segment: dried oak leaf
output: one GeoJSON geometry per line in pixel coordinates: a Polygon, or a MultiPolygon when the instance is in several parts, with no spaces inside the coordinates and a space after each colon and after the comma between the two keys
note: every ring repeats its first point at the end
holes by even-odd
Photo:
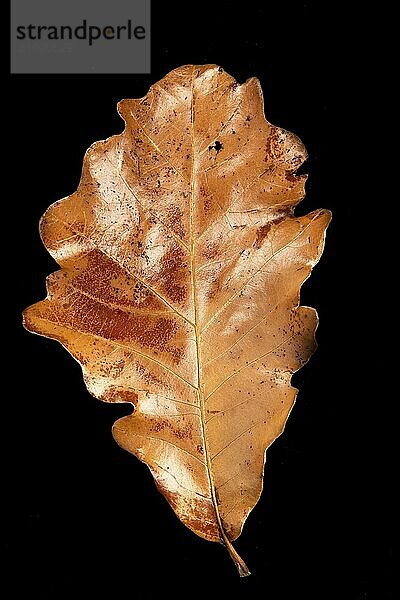
{"type": "Polygon", "coordinates": [[[292,211],[304,195],[305,176],[294,175],[307,156],[298,137],[265,121],[262,92],[257,78],[240,85],[219,66],[187,66],[174,70],[152,87],[145,98],[120,101],[118,109],[126,124],[123,133],[92,145],[85,157],[78,191],[52,205],[41,219],[41,235],[46,248],[62,268],[47,278],[48,297],[24,311],[26,329],[59,341],[81,363],[87,388],[95,397],[108,402],[131,402],[134,413],[117,421],[112,429],[116,442],[148,465],[158,486],[182,522],[202,538],[225,544],[241,575],[250,573],[230,542],[240,535],[245,520],[261,495],[266,448],[280,435],[298,391],[290,385],[291,375],[307,361],[315,347],[316,311],[299,305],[299,290],[322,253],[330,212],[322,209],[298,218],[292,211]]]}

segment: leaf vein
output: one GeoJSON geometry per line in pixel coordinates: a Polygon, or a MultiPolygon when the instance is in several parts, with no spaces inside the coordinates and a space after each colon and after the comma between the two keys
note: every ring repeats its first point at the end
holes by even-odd
{"type": "Polygon", "coordinates": [[[88,241],[92,245],[93,249],[98,250],[105,256],[120,268],[124,271],[131,277],[135,278],[147,288],[151,292],[161,300],[175,313],[194,328],[194,324],[186,317],[181,313],[174,308],[164,297],[141,278],[135,273],[129,270],[125,265],[118,262],[111,254],[107,253],[104,249],[99,246],[87,235],[72,228],[71,224],[63,221],[57,217],[57,220],[60,222],[72,232],[75,233],[88,241]]]}
{"type": "MultiPolygon", "coordinates": [[[[110,344],[121,348],[131,353],[137,354],[160,366],[162,368],[181,380],[188,385],[197,390],[197,387],[195,386],[180,375],[159,361],[150,356],[143,353],[131,347],[116,341],[117,340],[112,340],[101,335],[90,332],[86,332],[74,327],[65,324],[60,322],[56,316],[57,324],[61,327],[81,334],[100,339],[110,344]]],[[[53,323],[53,322],[43,317],[37,317],[44,321],[49,323],[53,323]]]]}
{"type": "Polygon", "coordinates": [[[293,338],[295,334],[293,334],[282,342],[266,353],[251,361],[244,365],[240,368],[236,370],[228,376],[207,396],[205,400],[207,400],[223,385],[231,378],[236,375],[256,362],[262,359],[271,354],[293,338]]]}
{"type": "Polygon", "coordinates": [[[202,335],[208,328],[229,305],[240,293],[254,278],[254,277],[264,269],[265,265],[269,263],[273,259],[280,253],[286,249],[307,230],[311,225],[318,215],[315,215],[311,221],[289,242],[285,244],[275,252],[272,253],[268,258],[249,278],[221,307],[211,318],[204,326],[202,330],[200,335],[202,335]]]}

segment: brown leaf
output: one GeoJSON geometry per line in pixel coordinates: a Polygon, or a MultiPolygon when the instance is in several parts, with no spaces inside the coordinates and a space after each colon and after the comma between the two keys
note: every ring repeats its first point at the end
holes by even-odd
{"type": "Polygon", "coordinates": [[[86,155],[78,191],[50,206],[40,224],[44,244],[62,268],[47,279],[48,298],[26,309],[23,320],[28,330],[60,341],[82,366],[86,386],[95,397],[108,402],[132,402],[135,412],[117,421],[112,431],[117,442],[149,466],[157,485],[184,524],[204,538],[225,544],[241,575],[250,573],[232,546],[261,493],[266,449],[281,433],[298,391],[290,385],[291,375],[307,361],[315,347],[316,311],[299,305],[299,290],[321,255],[330,213],[322,209],[298,218],[292,211],[303,196],[306,177],[293,174],[307,155],[298,137],[265,121],[261,85],[254,77],[241,86],[220,68],[208,65],[180,67],[152,86],[146,98],[120,101],[118,109],[126,124],[124,132],[91,146],[86,155]]]}

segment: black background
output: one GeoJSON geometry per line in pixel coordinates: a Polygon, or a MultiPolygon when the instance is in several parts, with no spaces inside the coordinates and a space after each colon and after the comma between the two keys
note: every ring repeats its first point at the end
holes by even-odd
{"type": "Polygon", "coordinates": [[[11,76],[12,156],[11,226],[14,240],[12,254],[5,253],[14,270],[9,292],[12,302],[10,357],[19,374],[12,378],[12,391],[4,394],[5,486],[6,551],[11,560],[10,598],[49,600],[64,598],[156,598],[164,592],[179,598],[227,595],[273,600],[306,599],[370,600],[392,598],[389,577],[391,551],[387,512],[378,507],[377,498],[388,497],[374,449],[377,442],[367,424],[380,418],[371,407],[378,393],[371,378],[385,359],[373,352],[365,329],[372,324],[360,314],[364,279],[359,264],[364,250],[353,238],[357,236],[359,196],[355,195],[352,133],[358,107],[353,93],[361,79],[356,66],[363,49],[349,36],[350,23],[344,6],[320,2],[260,3],[247,0],[237,7],[233,2],[197,2],[189,14],[189,4],[153,2],[152,75],[60,76],[11,76]],[[302,292],[302,303],[317,307],[321,322],[317,336],[319,348],[309,364],[293,377],[300,394],[285,431],[268,452],[263,497],[251,514],[236,547],[253,572],[252,577],[240,580],[224,549],[196,537],[180,523],[157,490],[146,467],[115,444],[110,433],[113,421],[130,411],[129,406],[105,405],[90,396],[83,385],[79,366],[57,343],[25,332],[21,327],[20,310],[45,296],[45,276],[57,268],[40,243],[37,227],[40,216],[51,203],[77,189],[83,155],[90,143],[121,131],[123,125],[115,109],[120,98],[144,96],[149,86],[177,65],[219,63],[240,82],[257,75],[264,90],[267,119],[301,136],[310,156],[302,171],[309,173],[307,197],[298,208],[298,215],[323,206],[334,211],[324,255],[302,292]]]}

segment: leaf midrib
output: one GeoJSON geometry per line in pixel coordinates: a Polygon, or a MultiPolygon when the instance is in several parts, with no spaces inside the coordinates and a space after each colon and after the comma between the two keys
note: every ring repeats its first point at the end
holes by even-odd
{"type": "Polygon", "coordinates": [[[190,253],[191,273],[194,315],[193,313],[194,320],[193,324],[195,335],[196,359],[197,383],[197,392],[200,411],[200,418],[202,442],[205,462],[205,467],[210,488],[212,503],[215,511],[217,522],[217,526],[220,532],[221,540],[229,547],[229,541],[224,530],[219,512],[212,470],[211,460],[208,448],[206,433],[205,402],[202,381],[201,356],[201,350],[200,335],[198,329],[198,307],[196,273],[196,245],[194,225],[195,207],[195,194],[196,158],[194,132],[194,89],[195,67],[193,67],[191,78],[190,115],[191,157],[190,192],[190,243],[189,247],[190,253]]]}

